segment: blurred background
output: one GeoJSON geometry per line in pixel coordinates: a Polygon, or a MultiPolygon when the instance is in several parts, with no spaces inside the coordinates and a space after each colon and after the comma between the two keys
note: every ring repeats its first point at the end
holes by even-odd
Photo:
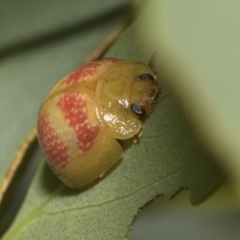
{"type": "Polygon", "coordinates": [[[139,217],[134,224],[132,231],[130,234],[130,240],[157,240],[161,239],[168,240],[176,239],[181,240],[187,239],[200,240],[204,239],[207,240],[217,239],[222,240],[228,239],[235,240],[239,239],[240,235],[239,223],[240,219],[239,204],[236,196],[230,184],[226,183],[205,201],[197,206],[192,206],[189,202],[189,195],[187,191],[183,191],[172,200],[162,197],[159,198],[144,208],[139,217]]]}

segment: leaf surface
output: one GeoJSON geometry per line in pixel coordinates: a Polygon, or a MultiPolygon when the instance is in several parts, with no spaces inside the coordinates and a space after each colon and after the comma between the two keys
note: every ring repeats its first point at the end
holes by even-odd
{"type": "MultiPolygon", "coordinates": [[[[181,102],[175,98],[166,82],[169,80],[161,77],[162,69],[157,65],[155,70],[159,75],[159,81],[162,87],[162,93],[153,114],[143,123],[143,135],[139,143],[133,145],[131,141],[121,142],[124,149],[124,155],[119,164],[102,179],[98,182],[79,190],[71,190],[66,188],[50,171],[44,162],[40,166],[19,214],[13,226],[5,236],[4,240],[9,239],[99,239],[109,240],[116,239],[123,239],[129,232],[132,222],[140,208],[157,196],[162,195],[170,197],[176,194],[180,189],[185,188],[189,189],[192,202],[197,203],[209,194],[223,176],[223,173],[211,156],[202,146],[196,138],[187,118],[183,114],[180,108],[181,102]]],[[[109,56],[140,61],[147,64],[155,49],[149,40],[141,40],[140,36],[145,30],[142,25],[149,13],[148,7],[141,15],[134,24],[129,27],[114,45],[106,55],[109,56]]],[[[58,68],[61,69],[62,64],[58,63],[58,68]]],[[[162,57],[158,55],[158,59],[162,57]]]]}

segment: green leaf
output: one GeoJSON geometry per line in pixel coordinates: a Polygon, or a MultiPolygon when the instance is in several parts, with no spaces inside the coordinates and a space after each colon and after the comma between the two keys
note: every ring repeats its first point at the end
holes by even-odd
{"type": "MultiPolygon", "coordinates": [[[[132,222],[140,208],[157,196],[162,195],[170,197],[176,194],[180,189],[185,188],[189,189],[192,202],[197,203],[209,194],[223,176],[223,173],[207,151],[202,146],[196,138],[187,118],[182,113],[179,101],[174,96],[166,83],[166,79],[161,78],[162,67],[156,66],[155,71],[159,73],[159,81],[162,87],[162,93],[156,108],[153,113],[144,123],[142,136],[139,143],[133,145],[131,141],[121,142],[125,151],[123,157],[117,166],[98,182],[79,190],[72,190],[65,187],[50,171],[44,161],[40,166],[17,218],[13,225],[3,239],[90,239],[102,239],[107,240],[123,239],[129,233],[132,222]]],[[[129,27],[109,51],[107,56],[131,59],[147,63],[155,49],[149,40],[142,41],[139,35],[147,31],[142,24],[152,9],[145,9],[138,20],[129,27]]],[[[54,68],[62,69],[64,63],[58,62],[54,68]]],[[[46,73],[38,79],[43,79],[47,77],[46,73]]],[[[46,49],[45,55],[51,50],[46,49]]],[[[158,60],[162,55],[158,54],[158,60]]],[[[63,74],[61,70],[58,74],[63,74]]]]}
{"type": "Polygon", "coordinates": [[[203,142],[214,154],[235,182],[238,192],[240,177],[240,123],[240,96],[239,92],[240,86],[240,72],[239,68],[240,56],[240,49],[239,45],[240,37],[238,26],[240,19],[239,13],[240,7],[240,2],[236,1],[229,2],[225,1],[220,2],[216,0],[211,1],[203,0],[192,1],[188,0],[182,1],[176,1],[172,0],[164,1],[153,0],[148,10],[149,14],[147,17],[152,17],[153,21],[159,23],[154,25],[148,22],[143,23],[146,30],[143,35],[151,39],[151,44],[157,48],[161,57],[159,65],[161,66],[162,73],[170,82],[183,103],[182,105],[187,112],[195,127],[195,129],[203,142]]]}
{"type": "Polygon", "coordinates": [[[17,2],[13,3],[8,1],[0,3],[0,30],[1,34],[0,41],[0,77],[1,81],[0,96],[1,96],[0,107],[1,114],[0,121],[1,124],[0,147],[1,158],[0,163],[0,183],[2,182],[5,174],[20,144],[25,138],[32,128],[36,125],[38,109],[42,101],[51,87],[62,77],[67,73],[78,67],[83,63],[86,57],[94,51],[99,44],[106,36],[110,32],[116,27],[120,14],[124,9],[125,0],[120,3],[106,0],[97,7],[97,0],[91,0],[86,3],[74,1],[67,2],[63,1],[42,1],[38,4],[33,2],[25,1],[17,2]]]}
{"type": "MultiPolygon", "coordinates": [[[[62,77],[82,64],[87,56],[93,52],[109,33],[116,29],[122,22],[118,20],[123,17],[129,4],[127,0],[121,1],[103,0],[99,6],[99,1],[94,0],[90,0],[86,2],[80,1],[61,1],[63,0],[51,1],[29,2],[28,0],[18,1],[0,1],[0,77],[1,81],[0,94],[1,99],[0,104],[1,115],[0,120],[1,125],[0,130],[0,195],[5,182],[8,171],[22,142],[36,124],[38,109],[51,87],[62,77]]],[[[1,237],[3,229],[9,224],[7,223],[21,203],[23,197],[26,192],[26,185],[18,192],[13,192],[14,196],[10,194],[10,199],[4,199],[7,204],[11,202],[14,204],[5,208],[1,201],[0,212],[1,217],[0,230],[1,237]],[[2,217],[4,211],[7,215],[2,217]]],[[[40,159],[36,154],[26,169],[33,171],[40,159]]],[[[25,175],[29,179],[33,173],[22,171],[21,175],[25,175]]],[[[9,191],[14,191],[14,187],[19,189],[19,183],[17,175],[17,184],[11,187],[9,191]]],[[[39,155],[40,151],[35,152],[39,155]]]]}

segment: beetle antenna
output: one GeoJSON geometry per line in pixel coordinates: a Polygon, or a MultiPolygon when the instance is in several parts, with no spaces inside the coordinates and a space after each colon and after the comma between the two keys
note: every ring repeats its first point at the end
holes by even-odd
{"type": "Polygon", "coordinates": [[[157,54],[157,51],[154,51],[151,56],[149,61],[148,66],[152,69],[153,69],[153,65],[157,54]]]}
{"type": "Polygon", "coordinates": [[[149,61],[148,66],[151,68],[155,75],[159,74],[157,73],[159,72],[156,72],[153,68],[154,63],[156,58],[157,53],[156,49],[152,54],[149,61]]]}

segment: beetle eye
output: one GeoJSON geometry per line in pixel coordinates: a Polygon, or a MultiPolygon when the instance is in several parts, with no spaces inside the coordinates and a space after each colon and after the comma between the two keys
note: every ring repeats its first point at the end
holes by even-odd
{"type": "Polygon", "coordinates": [[[144,107],[143,109],[140,105],[136,104],[132,104],[131,107],[132,112],[137,115],[137,116],[142,117],[146,114],[145,113],[144,107]]]}
{"type": "Polygon", "coordinates": [[[141,79],[148,79],[154,81],[155,80],[153,76],[149,74],[143,74],[138,77],[141,79]]]}

